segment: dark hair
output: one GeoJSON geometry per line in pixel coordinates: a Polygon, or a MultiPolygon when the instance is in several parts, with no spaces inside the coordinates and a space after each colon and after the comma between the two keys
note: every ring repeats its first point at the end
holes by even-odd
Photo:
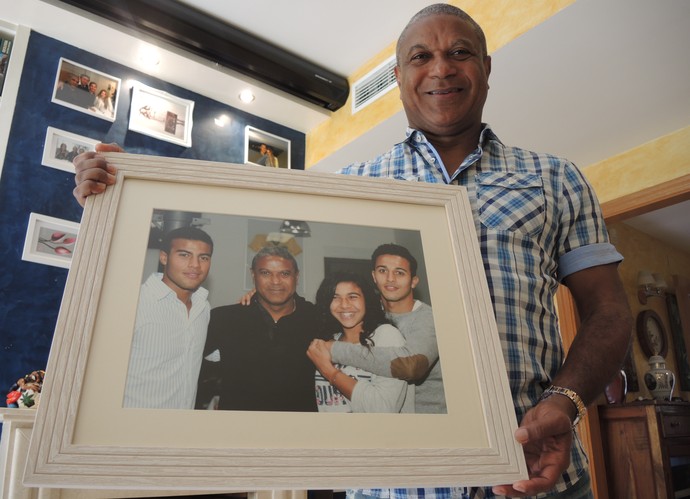
{"type": "Polygon", "coordinates": [[[213,252],[213,242],[210,236],[205,232],[199,228],[187,226],[175,229],[168,232],[163,236],[160,250],[168,254],[170,252],[172,245],[172,241],[175,239],[181,239],[197,241],[201,241],[209,245],[211,250],[211,255],[213,252]]]}
{"type": "Polygon", "coordinates": [[[298,265],[294,257],[285,246],[279,246],[273,245],[271,246],[265,246],[258,251],[252,260],[251,269],[255,270],[257,261],[264,257],[271,256],[283,258],[290,261],[292,263],[294,271],[298,274],[299,270],[298,265]]]}
{"type": "Polygon", "coordinates": [[[321,322],[321,337],[331,337],[335,331],[342,330],[342,326],[331,313],[330,308],[338,283],[349,282],[355,284],[362,292],[364,298],[365,310],[363,322],[363,329],[360,334],[359,343],[365,346],[375,346],[371,337],[380,325],[389,323],[385,316],[380,299],[371,281],[360,275],[352,272],[337,272],[327,276],[323,281],[316,292],[316,306],[321,322]]]}
{"type": "Polygon", "coordinates": [[[393,243],[387,243],[381,245],[374,250],[371,259],[372,270],[375,270],[377,258],[382,255],[393,255],[401,257],[407,260],[410,267],[411,277],[415,277],[417,274],[417,269],[418,265],[417,261],[407,248],[393,243]]]}
{"type": "Polygon", "coordinates": [[[401,43],[411,26],[417,22],[428,17],[436,15],[451,15],[457,17],[471,26],[475,32],[479,40],[482,52],[482,56],[488,56],[487,44],[485,35],[481,27],[471,16],[461,9],[452,5],[441,3],[437,3],[425,7],[414,15],[402,31],[398,39],[396,46],[396,63],[400,65],[399,50],[401,43]]]}

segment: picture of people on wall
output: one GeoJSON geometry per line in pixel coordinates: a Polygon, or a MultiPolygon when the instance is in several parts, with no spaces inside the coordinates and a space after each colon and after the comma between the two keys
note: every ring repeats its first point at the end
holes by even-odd
{"type": "Polygon", "coordinates": [[[280,168],[291,169],[291,141],[270,133],[255,128],[248,125],[245,129],[245,163],[276,168],[280,168]]]}
{"type": "Polygon", "coordinates": [[[59,58],[52,98],[52,102],[110,121],[115,121],[119,89],[121,83],[120,79],[64,58],[59,58]]]}
{"type": "Polygon", "coordinates": [[[87,151],[93,151],[98,141],[62,130],[52,127],[47,127],[42,160],[43,165],[72,173],[76,172],[75,171],[72,161],[78,154],[87,151]]]}
{"type": "Polygon", "coordinates": [[[154,210],[146,255],[123,402],[123,407],[241,411],[447,413],[420,231],[303,221],[309,228],[307,235],[280,233],[284,220],[219,214],[154,210]],[[328,261],[338,260],[338,271],[329,269],[328,261]],[[369,271],[362,272],[363,262],[369,261],[369,271]],[[342,270],[350,259],[353,270],[342,270]]]}

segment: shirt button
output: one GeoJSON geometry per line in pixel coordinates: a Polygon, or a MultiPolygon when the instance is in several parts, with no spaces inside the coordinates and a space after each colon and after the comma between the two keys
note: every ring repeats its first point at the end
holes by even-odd
{"type": "Polygon", "coordinates": [[[432,157],[431,160],[432,163],[435,163],[436,162],[436,158],[432,157]]]}

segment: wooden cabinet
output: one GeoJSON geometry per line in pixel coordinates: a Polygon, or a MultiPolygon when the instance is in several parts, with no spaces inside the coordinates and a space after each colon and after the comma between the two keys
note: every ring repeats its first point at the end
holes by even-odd
{"type": "Polygon", "coordinates": [[[690,498],[690,402],[662,402],[644,401],[621,405],[598,406],[609,498],[650,499],[690,498]]]}

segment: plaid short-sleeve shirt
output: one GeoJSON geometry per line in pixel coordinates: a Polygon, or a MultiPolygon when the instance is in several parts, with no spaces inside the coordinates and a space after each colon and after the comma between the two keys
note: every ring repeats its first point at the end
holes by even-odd
{"type": "MultiPolygon", "coordinates": [[[[396,145],[388,152],[371,161],[349,165],[338,173],[363,176],[386,177],[402,180],[461,185],[467,189],[496,318],[518,421],[537,403],[540,395],[555,376],[563,361],[564,353],[558,327],[554,296],[560,281],[569,274],[589,267],[622,261],[622,257],[609,242],[598,202],[591,188],[579,170],[569,161],[553,156],[505,146],[485,124],[477,149],[465,159],[453,176],[449,177],[438,154],[422,132],[408,128],[406,140],[396,145]]],[[[489,489],[444,488],[440,489],[379,489],[360,491],[368,495],[393,499],[483,497],[495,497],[489,489]]],[[[562,491],[578,480],[586,467],[586,457],[576,437],[569,466],[555,488],[562,491]]]]}

